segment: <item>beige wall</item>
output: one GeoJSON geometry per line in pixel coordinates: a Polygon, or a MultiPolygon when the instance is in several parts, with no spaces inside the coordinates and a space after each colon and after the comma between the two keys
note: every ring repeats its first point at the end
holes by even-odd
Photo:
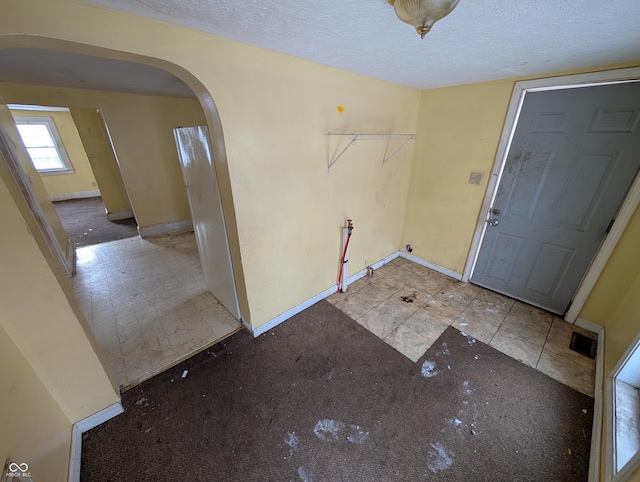
{"type": "MultiPolygon", "coordinates": [[[[265,117],[250,116],[248,111],[240,118],[232,119],[241,129],[226,129],[230,171],[252,324],[258,326],[335,284],[339,265],[342,226],[347,218],[353,219],[355,227],[350,246],[349,270],[354,273],[396,251],[400,242],[413,145],[408,146],[382,167],[381,163],[387,146],[386,141],[359,141],[348,150],[328,172],[327,131],[358,132],[414,132],[419,104],[419,92],[315,66],[309,66],[306,83],[294,79],[265,76],[252,86],[247,86],[244,97],[248,104],[260,105],[265,117]],[[269,96],[259,91],[261,82],[270,92],[269,96]],[[345,109],[341,115],[336,108],[340,103],[345,109]]],[[[329,146],[331,155],[340,149],[335,138],[329,146]]],[[[223,124],[232,114],[225,116],[223,109],[221,113],[223,124]]],[[[285,64],[281,68],[282,72],[294,68],[285,64]]]]}
{"type": "Polygon", "coordinates": [[[0,325],[0,408],[0,427],[0,455],[3,461],[10,456],[14,462],[28,464],[33,480],[41,482],[66,480],[71,434],[71,424],[41,380],[3,328],[0,325]]]}
{"type": "Polygon", "coordinates": [[[629,286],[619,305],[613,314],[609,319],[605,329],[607,335],[605,349],[605,374],[608,376],[640,333],[640,274],[638,274],[635,279],[629,286]]]}
{"type": "Polygon", "coordinates": [[[101,198],[108,213],[120,213],[131,212],[131,209],[112,148],[101,115],[96,108],[71,108],[71,115],[77,127],[80,138],[100,191],[101,198]]]}
{"type": "MultiPolygon", "coordinates": [[[[436,89],[423,92],[411,181],[402,244],[411,243],[416,255],[434,263],[461,273],[464,268],[498,145],[514,81],[507,81],[436,89]],[[482,186],[467,184],[470,171],[485,173],[482,186]]],[[[579,316],[600,325],[608,325],[613,314],[640,272],[640,252],[637,248],[640,237],[640,208],[633,215],[579,316]]]]}
{"type": "MultiPolygon", "coordinates": [[[[417,121],[420,92],[208,36],[204,34],[72,2],[9,1],[0,20],[0,48],[14,43],[2,44],[2,35],[17,31],[62,38],[154,56],[182,65],[198,77],[219,105],[229,165],[218,165],[228,182],[221,187],[228,207],[232,188],[232,224],[237,223],[237,254],[242,256],[247,289],[244,302],[250,304],[251,321],[256,327],[336,283],[342,226],[348,216],[357,223],[352,246],[352,270],[361,269],[396,250],[400,241],[413,146],[409,146],[382,168],[381,162],[388,145],[383,141],[362,142],[352,148],[327,174],[328,151],[339,148],[327,145],[327,131],[381,133],[413,133],[417,121]],[[342,114],[337,111],[338,104],[346,107],[342,114]]],[[[146,96],[115,95],[91,91],[2,84],[0,89],[7,102],[76,107],[102,107],[113,138],[127,190],[139,224],[162,222],[189,217],[184,191],[175,189],[182,179],[177,162],[170,166],[140,141],[149,140],[175,152],[171,129],[177,125],[203,124],[202,116],[194,120],[193,102],[146,96]],[[164,122],[167,111],[180,118],[177,123],[164,122]],[[149,165],[155,168],[150,179],[149,165]]],[[[49,298],[57,298],[59,286],[52,275],[40,272],[36,286],[47,292],[42,303],[33,303],[10,328],[27,359],[43,371],[42,361],[59,353],[56,335],[49,330],[77,333],[67,309],[53,310],[49,298]],[[42,346],[45,337],[51,344],[42,346]]],[[[59,391],[54,398],[73,421],[82,407],[71,406],[66,397],[74,392],[78,404],[99,404],[101,409],[113,401],[104,396],[104,369],[85,360],[87,340],[69,340],[78,346],[67,353],[82,373],[69,381],[74,387],[64,386],[60,379],[70,380],[66,356],[51,365],[46,375],[55,379],[51,386],[59,391]],[[84,373],[93,373],[93,385],[84,383],[84,373]]],[[[35,263],[12,240],[6,238],[13,261],[10,270],[30,268],[35,263]]],[[[12,314],[18,310],[16,290],[5,292],[12,314]]],[[[21,220],[2,219],[8,231],[20,233],[21,220]]],[[[10,198],[1,212],[14,209],[10,198]]]]}
{"type": "Polygon", "coordinates": [[[84,329],[75,309],[70,303],[62,283],[68,284],[68,280],[57,278],[41,251],[10,193],[3,163],[1,175],[4,182],[0,183],[0,225],[4,227],[0,241],[0,323],[31,365],[69,420],[76,422],[115,402],[117,397],[113,387],[96,354],[93,346],[84,329]]]}
{"type": "Polygon", "coordinates": [[[459,273],[463,272],[496,153],[514,83],[504,81],[423,91],[416,143],[402,244],[411,244],[415,255],[443,267],[459,273]],[[483,173],[482,183],[476,186],[468,183],[471,171],[483,173]]]}
{"type": "Polygon", "coordinates": [[[119,397],[92,342],[92,337],[82,324],[78,309],[70,303],[68,282],[48,252],[43,250],[43,242],[33,219],[28,220],[30,213],[2,162],[0,166],[0,225],[4,228],[0,240],[0,405],[2,409],[0,413],[0,458],[13,457],[16,461],[28,463],[36,480],[59,481],[66,480],[72,424],[116,402],[119,397]]]}
{"type": "MultiPolygon", "coordinates": [[[[10,7],[0,21],[0,32],[25,32],[142,54],[175,63],[191,72],[209,91],[217,105],[224,132],[228,166],[220,166],[224,184],[224,167],[228,167],[229,184],[221,186],[227,215],[235,217],[251,324],[258,326],[333,285],[337,275],[342,226],[346,217],[353,217],[356,226],[351,259],[353,272],[395,251],[400,244],[413,145],[406,148],[383,168],[380,164],[386,146],[377,141],[355,145],[328,175],[326,132],[335,130],[376,133],[412,133],[416,126],[421,92],[210,36],[206,34],[95,7],[87,7],[73,2],[9,1],[10,7]],[[33,21],[33,12],[38,11],[47,22],[33,21]],[[335,109],[340,104],[346,108],[342,115],[335,109]]],[[[146,224],[138,210],[143,209],[154,219],[176,217],[163,201],[178,194],[171,183],[180,178],[179,170],[158,172],[158,182],[151,187],[139,160],[150,156],[131,134],[142,138],[137,129],[157,120],[158,111],[129,103],[118,113],[138,122],[125,124],[129,135],[128,160],[123,159],[118,135],[124,135],[111,110],[103,109],[115,143],[125,183],[139,224],[146,224]],[[143,199],[133,200],[138,190],[143,199]]],[[[173,138],[154,135],[153,139],[173,143],[173,138]]],[[[9,99],[16,87],[4,94],[9,99]]]]}
{"type": "Polygon", "coordinates": [[[11,110],[13,117],[49,117],[53,119],[63,145],[74,170],[74,173],[55,175],[51,174],[41,175],[42,181],[48,193],[54,195],[98,190],[97,183],[88,160],[73,119],[69,111],[11,110]]]}
{"type": "Polygon", "coordinates": [[[580,313],[580,317],[601,325],[606,326],[610,323],[611,316],[620,304],[640,271],[640,251],[638,247],[640,243],[640,209],[637,209],[631,218],[624,232],[593,289],[591,294],[580,313]]]}
{"type": "Polygon", "coordinates": [[[143,227],[187,219],[191,217],[173,136],[173,128],[186,125],[201,125],[206,123],[198,100],[157,96],[126,94],[94,90],[36,86],[11,83],[0,83],[0,93],[7,103],[30,104],[76,108],[101,108],[110,132],[131,206],[139,226],[143,227]]]}
{"type": "MultiPolygon", "coordinates": [[[[625,353],[640,334],[640,273],[636,272],[635,279],[630,281],[622,295],[615,293],[616,298],[620,298],[619,303],[614,306],[615,311],[607,320],[605,331],[606,337],[604,349],[604,373],[605,377],[610,376],[613,370],[620,361],[625,353]]],[[[628,480],[632,482],[640,482],[640,470],[637,470],[628,480]]],[[[604,475],[606,452],[603,446],[601,458],[602,474],[604,475]]],[[[605,423],[603,429],[605,438],[612,435],[609,425],[605,423]]],[[[626,275],[626,270],[620,270],[621,274],[626,275]]],[[[609,401],[605,399],[605,407],[609,405],[609,401]]],[[[636,238],[635,246],[637,250],[638,239],[636,238]]]]}
{"type": "MultiPolygon", "coordinates": [[[[69,239],[55,211],[41,177],[36,170],[27,152],[24,148],[19,134],[15,126],[14,120],[2,97],[2,92],[0,89],[0,126],[14,147],[13,154],[21,171],[29,184],[29,189],[33,197],[33,202],[38,205],[44,219],[46,219],[51,229],[52,236],[63,254],[66,250],[69,239]]],[[[9,177],[9,171],[5,171],[5,175],[9,177]]]]}
{"type": "MultiPolygon", "coordinates": [[[[488,180],[494,161],[514,83],[510,81],[471,85],[423,91],[421,107],[402,244],[412,243],[414,254],[440,266],[462,273],[464,269],[488,180]],[[485,173],[482,186],[468,185],[468,178],[471,170],[485,173]]],[[[635,212],[579,315],[582,318],[606,327],[605,352],[605,376],[609,374],[640,331],[640,208],[635,212]]],[[[640,470],[629,480],[640,481],[640,470]]]]}
{"type": "MultiPolygon", "coordinates": [[[[178,73],[184,68],[194,76],[184,76],[205,101],[209,92],[215,101],[224,131],[211,122],[216,118],[208,110],[207,118],[216,138],[223,139],[227,154],[217,152],[216,163],[236,262],[234,266],[246,283],[245,300],[249,321],[257,327],[336,283],[342,224],[350,216],[355,224],[350,263],[352,273],[410,243],[415,247],[414,254],[446,268],[462,272],[503,125],[514,81],[464,86],[420,92],[152,20],[63,0],[7,0],[0,22],[0,48],[20,44],[21,40],[8,35],[17,32],[118,50],[117,57],[129,59],[128,53],[147,56],[149,61],[178,73]],[[327,174],[327,159],[338,147],[326,144],[328,131],[378,133],[417,133],[418,139],[383,167],[379,165],[386,146],[378,141],[357,142],[327,174]],[[471,170],[486,174],[480,187],[467,184],[471,170]],[[336,108],[340,104],[346,108],[341,115],[336,108]]],[[[163,116],[170,106],[151,97],[141,104],[138,96],[127,97],[132,102],[107,112],[106,101],[96,104],[94,96],[103,94],[55,89],[79,107],[104,107],[134,210],[147,223],[188,217],[184,192],[176,189],[179,170],[152,156],[138,140],[141,132],[163,116]],[[146,177],[149,163],[157,167],[153,184],[146,177]]],[[[168,122],[150,138],[173,145],[168,122]]],[[[23,87],[2,85],[5,97],[22,97],[23,87]]],[[[190,119],[194,108],[184,109],[174,107],[190,119]]],[[[58,94],[52,99],[42,88],[42,95],[59,106],[58,94]]],[[[40,103],[36,94],[30,89],[31,102],[40,103]]]]}
{"type": "MultiPolygon", "coordinates": [[[[434,263],[461,273],[463,272],[485,190],[494,160],[514,82],[494,82],[485,84],[460,86],[423,92],[415,155],[403,239],[403,243],[411,243],[415,254],[434,263]],[[485,173],[482,187],[467,184],[470,170],[485,173]]],[[[640,331],[640,209],[637,209],[579,315],[583,318],[606,327],[605,352],[605,376],[610,373],[640,331]]],[[[640,481],[640,470],[628,480],[640,481]]],[[[602,466],[604,471],[604,446],[602,452],[602,466]]]]}

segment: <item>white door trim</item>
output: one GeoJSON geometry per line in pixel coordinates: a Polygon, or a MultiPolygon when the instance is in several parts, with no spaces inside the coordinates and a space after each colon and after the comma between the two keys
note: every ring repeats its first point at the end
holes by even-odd
{"type": "Polygon", "coordinates": [[[625,482],[635,473],[640,469],[640,452],[637,452],[618,472],[617,467],[617,445],[616,423],[617,401],[615,393],[615,381],[619,377],[622,370],[627,364],[637,364],[637,359],[632,361],[633,356],[640,345],[640,334],[634,339],[609,375],[606,380],[606,409],[607,407],[605,422],[605,482],[625,482]]]}
{"type": "MultiPolygon", "coordinates": [[[[23,169],[18,158],[18,149],[24,150],[24,147],[15,145],[7,131],[0,125],[0,162],[4,162],[7,169],[21,193],[28,207],[33,215],[34,220],[40,230],[44,240],[66,277],[71,277],[75,275],[75,250],[71,238],[67,239],[66,247],[61,245],[46,217],[39,201],[31,188],[31,181],[23,169]]],[[[7,106],[0,97],[0,108],[7,110],[7,106]]],[[[26,156],[27,154],[25,150],[22,154],[26,156]]]]}
{"type": "MultiPolygon", "coordinates": [[[[577,88],[611,84],[640,80],[640,67],[630,68],[546,78],[516,82],[508,109],[494,164],[467,260],[462,280],[468,282],[473,272],[486,227],[489,211],[495,199],[499,183],[525,96],[530,92],[577,88]]],[[[577,317],[624,230],[631,216],[640,202],[640,176],[637,176],[609,233],[599,249],[573,298],[573,303],[565,315],[565,320],[573,324],[577,317]]]]}
{"type": "Polygon", "coordinates": [[[213,154],[213,142],[208,125],[203,126],[177,127],[173,130],[180,166],[191,213],[200,260],[208,289],[218,300],[239,321],[241,316],[234,271],[224,212],[213,154]],[[189,155],[195,156],[192,160],[189,155]]]}

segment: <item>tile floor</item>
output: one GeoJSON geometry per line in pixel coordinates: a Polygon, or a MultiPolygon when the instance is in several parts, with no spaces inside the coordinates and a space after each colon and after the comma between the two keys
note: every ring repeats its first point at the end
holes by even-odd
{"type": "MultiPolygon", "coordinates": [[[[129,388],[242,329],[242,325],[204,288],[205,284],[194,236],[190,234],[144,239],[137,237],[77,249],[77,274],[73,281],[74,293],[122,389],[129,388]]],[[[568,349],[573,330],[594,338],[594,334],[569,324],[549,313],[471,284],[466,284],[402,258],[397,258],[375,271],[373,276],[364,278],[349,286],[347,293],[338,293],[327,298],[330,302],[412,360],[417,361],[446,328],[450,325],[580,391],[593,397],[595,361],[568,349]],[[413,302],[403,302],[402,297],[409,297],[413,302]]]]}
{"type": "Polygon", "coordinates": [[[77,274],[72,280],[74,293],[112,370],[123,389],[129,388],[238,331],[243,327],[206,289],[194,235],[190,234],[166,236],[146,240],[136,237],[77,249],[77,274]]]}
{"type": "Polygon", "coordinates": [[[595,334],[568,323],[553,314],[471,284],[466,284],[402,258],[397,258],[374,272],[373,276],[363,278],[349,286],[347,292],[333,294],[327,300],[409,358],[416,362],[449,325],[581,392],[593,397],[596,361],[569,349],[571,334],[575,331],[595,339],[595,334]],[[403,301],[402,297],[410,298],[412,302],[403,301]]]}

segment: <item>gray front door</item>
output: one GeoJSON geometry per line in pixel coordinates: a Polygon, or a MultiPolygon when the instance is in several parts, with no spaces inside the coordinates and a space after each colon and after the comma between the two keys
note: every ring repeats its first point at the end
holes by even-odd
{"type": "Polygon", "coordinates": [[[559,314],[566,311],[579,284],[605,235],[640,167],[640,82],[529,93],[525,98],[472,276],[472,282],[559,314]]]}

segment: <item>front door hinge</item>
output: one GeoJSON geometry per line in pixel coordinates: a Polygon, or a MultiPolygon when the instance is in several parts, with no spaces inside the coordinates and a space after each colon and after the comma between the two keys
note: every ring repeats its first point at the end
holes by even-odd
{"type": "Polygon", "coordinates": [[[570,300],[564,312],[565,315],[569,310],[573,303],[573,300],[570,300]]]}
{"type": "Polygon", "coordinates": [[[615,218],[611,220],[608,226],[605,231],[605,234],[608,234],[610,231],[615,221],[615,218]]]}

